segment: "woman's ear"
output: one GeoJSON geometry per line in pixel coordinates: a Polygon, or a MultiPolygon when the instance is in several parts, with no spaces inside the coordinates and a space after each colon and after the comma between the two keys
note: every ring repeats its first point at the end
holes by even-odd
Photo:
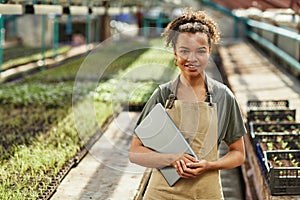
{"type": "Polygon", "coordinates": [[[174,48],[173,47],[173,52],[175,57],[177,57],[176,49],[174,48]]]}

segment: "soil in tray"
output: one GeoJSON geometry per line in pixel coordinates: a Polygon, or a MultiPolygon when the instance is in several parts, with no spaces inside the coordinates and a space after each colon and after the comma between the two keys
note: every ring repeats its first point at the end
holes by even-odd
{"type": "Polygon", "coordinates": [[[248,114],[248,120],[258,122],[270,122],[274,121],[281,122],[294,122],[295,120],[296,110],[294,109],[274,109],[270,110],[249,110],[248,114]]]}
{"type": "Polygon", "coordinates": [[[282,141],[284,142],[261,142],[259,143],[262,150],[263,151],[280,150],[285,150],[298,149],[297,145],[293,142],[286,142],[282,141]]]}
{"type": "MultiPolygon", "coordinates": [[[[264,156],[271,168],[286,167],[296,167],[299,168],[295,171],[300,170],[299,165],[300,167],[300,151],[298,150],[292,150],[282,151],[278,150],[280,151],[266,151],[264,156]]],[[[289,170],[292,171],[294,170],[289,170]]],[[[289,171],[288,169],[287,171],[289,171]]],[[[297,173],[299,173],[298,171],[297,173]]]]}
{"type": "Polygon", "coordinates": [[[300,160],[298,160],[294,158],[290,160],[280,159],[276,159],[276,158],[275,156],[274,160],[268,160],[268,162],[273,168],[278,167],[300,167],[300,160]]]}
{"type": "Polygon", "coordinates": [[[299,133],[300,131],[300,127],[298,123],[261,123],[257,124],[254,124],[253,127],[253,132],[259,133],[264,132],[277,132],[294,133],[299,133]]]}

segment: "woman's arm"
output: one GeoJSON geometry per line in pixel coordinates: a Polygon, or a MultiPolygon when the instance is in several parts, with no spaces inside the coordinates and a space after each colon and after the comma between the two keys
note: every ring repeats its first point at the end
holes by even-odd
{"type": "Polygon", "coordinates": [[[176,163],[176,167],[177,171],[181,177],[186,178],[194,178],[203,173],[206,171],[213,170],[230,169],[241,165],[245,160],[245,153],[243,137],[240,137],[240,138],[231,144],[229,146],[229,151],[226,155],[219,159],[215,161],[211,161],[201,160],[198,162],[193,162],[187,163],[183,161],[177,161],[176,163]]]}
{"type": "Polygon", "coordinates": [[[183,160],[188,163],[189,162],[195,162],[196,160],[195,158],[189,155],[181,153],[179,154],[166,154],[158,153],[144,146],[143,145],[139,138],[135,136],[134,135],[132,141],[131,146],[129,152],[129,160],[133,163],[146,167],[153,168],[159,168],[167,166],[175,166],[176,162],[176,160],[183,160]]]}
{"type": "Polygon", "coordinates": [[[229,149],[228,153],[216,161],[211,162],[208,164],[210,164],[209,168],[213,170],[230,169],[242,165],[245,160],[245,155],[244,142],[243,137],[240,137],[240,138],[228,146],[228,150],[229,149]]]}

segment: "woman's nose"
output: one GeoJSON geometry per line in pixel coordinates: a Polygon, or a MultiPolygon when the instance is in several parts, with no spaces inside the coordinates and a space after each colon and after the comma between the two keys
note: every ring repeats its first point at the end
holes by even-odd
{"type": "Polygon", "coordinates": [[[190,62],[197,60],[196,54],[194,52],[190,52],[187,57],[187,61],[191,61],[190,62]]]}

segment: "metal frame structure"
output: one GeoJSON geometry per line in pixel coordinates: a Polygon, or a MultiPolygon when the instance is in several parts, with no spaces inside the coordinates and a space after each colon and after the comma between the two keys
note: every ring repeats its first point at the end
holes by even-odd
{"type": "Polygon", "coordinates": [[[40,15],[42,16],[42,36],[41,40],[42,46],[41,48],[42,58],[43,61],[45,57],[45,39],[46,31],[47,15],[53,16],[53,25],[54,29],[53,36],[53,47],[55,58],[57,54],[59,33],[58,26],[58,19],[57,15],[68,15],[67,24],[67,29],[69,33],[72,33],[72,17],[77,15],[82,16],[86,16],[86,24],[87,24],[85,32],[87,36],[86,39],[86,43],[90,43],[91,19],[91,15],[101,16],[102,15],[115,15],[123,13],[136,12],[137,10],[137,2],[142,2],[137,0],[133,1],[129,1],[125,0],[121,1],[85,0],[81,1],[77,0],[10,0],[6,1],[4,0],[0,0],[0,74],[2,70],[2,61],[4,37],[4,16],[23,15],[29,14],[40,15]]]}
{"type": "Polygon", "coordinates": [[[209,0],[200,0],[200,2],[213,8],[220,11],[228,16],[232,17],[235,21],[234,28],[236,38],[239,35],[238,30],[238,24],[243,23],[246,29],[246,33],[247,37],[251,38],[251,39],[270,51],[271,52],[286,63],[300,75],[300,64],[298,60],[287,53],[277,46],[276,41],[269,41],[254,31],[252,29],[263,30],[269,32],[273,34],[274,38],[278,38],[278,36],[286,38],[297,43],[300,49],[300,36],[297,32],[293,31],[267,23],[238,17],[231,12],[231,11],[226,8],[214,3],[209,0]]]}

